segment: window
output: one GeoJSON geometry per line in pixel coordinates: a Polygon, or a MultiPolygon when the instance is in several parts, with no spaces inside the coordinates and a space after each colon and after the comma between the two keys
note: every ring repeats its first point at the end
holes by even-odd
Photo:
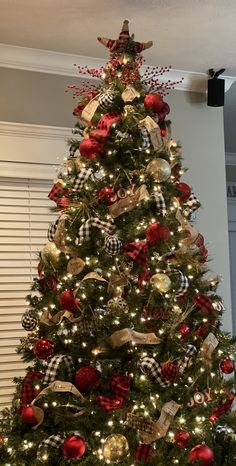
{"type": "Polygon", "coordinates": [[[0,410],[7,406],[11,403],[11,396],[15,389],[11,379],[15,376],[24,376],[25,365],[15,351],[21,337],[28,335],[21,325],[21,317],[26,308],[25,296],[28,294],[33,278],[37,274],[38,254],[42,245],[47,242],[47,229],[50,222],[57,216],[50,211],[50,202],[47,196],[53,182],[41,180],[0,177],[0,410]]]}

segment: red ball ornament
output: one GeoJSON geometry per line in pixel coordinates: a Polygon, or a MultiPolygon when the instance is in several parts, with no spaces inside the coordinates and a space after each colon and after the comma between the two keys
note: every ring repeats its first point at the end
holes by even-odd
{"type": "Polygon", "coordinates": [[[181,183],[176,184],[176,188],[181,192],[179,196],[178,196],[181,201],[186,202],[189,198],[191,194],[191,188],[185,183],[181,182],[181,183]]]}
{"type": "Polygon", "coordinates": [[[51,341],[43,338],[41,339],[40,339],[34,344],[33,351],[36,357],[40,359],[50,359],[54,354],[54,343],[51,341]]]}
{"type": "Polygon", "coordinates": [[[168,382],[174,382],[178,376],[179,374],[179,370],[178,366],[174,363],[170,362],[167,362],[163,364],[161,368],[161,378],[167,381],[168,382]]]}
{"type": "Polygon", "coordinates": [[[66,458],[75,459],[80,459],[85,453],[86,449],[86,445],[84,441],[81,437],[76,435],[71,435],[73,436],[68,437],[64,440],[63,447],[63,453],[66,458]]]}
{"type": "Polygon", "coordinates": [[[38,424],[38,421],[35,415],[34,411],[34,407],[32,406],[26,406],[25,408],[24,406],[21,412],[21,419],[25,422],[31,426],[34,426],[38,424]]]}
{"type": "Polygon", "coordinates": [[[152,93],[148,94],[147,94],[144,99],[144,104],[147,109],[151,109],[154,113],[160,113],[164,105],[163,99],[161,95],[157,93],[156,94],[152,93]]]}
{"type": "Polygon", "coordinates": [[[174,441],[176,445],[182,447],[186,447],[190,439],[190,435],[187,431],[183,430],[176,430],[175,434],[174,435],[174,441]]]}
{"type": "Polygon", "coordinates": [[[79,148],[81,156],[82,156],[88,159],[92,159],[104,154],[104,150],[100,143],[96,140],[92,138],[88,138],[81,141],[79,148]]]}
{"type": "Polygon", "coordinates": [[[191,450],[189,454],[189,459],[191,464],[196,464],[200,466],[212,466],[215,464],[213,451],[207,446],[205,445],[200,444],[191,449],[191,450]]]}
{"type": "Polygon", "coordinates": [[[100,384],[101,380],[101,374],[95,367],[91,366],[84,366],[79,369],[76,373],[75,378],[75,384],[79,391],[84,392],[86,392],[92,389],[96,389],[100,384]]]}
{"type": "Polygon", "coordinates": [[[66,291],[62,292],[59,298],[61,307],[66,310],[73,312],[77,310],[78,308],[78,304],[76,299],[74,296],[73,290],[64,290],[66,291]]]}
{"type": "Polygon", "coordinates": [[[154,222],[156,223],[149,224],[146,230],[146,238],[147,240],[152,246],[156,244],[156,242],[163,242],[168,240],[170,236],[170,232],[169,228],[165,225],[158,223],[160,222],[154,222]]]}
{"type": "Polygon", "coordinates": [[[106,186],[100,189],[98,193],[98,199],[99,203],[101,203],[105,201],[105,204],[109,206],[110,205],[114,203],[114,200],[111,199],[114,198],[114,194],[112,188],[108,186],[106,186]]]}
{"type": "Polygon", "coordinates": [[[235,367],[235,362],[231,359],[228,358],[223,360],[220,363],[220,367],[221,371],[225,374],[230,374],[234,371],[235,367]]]}
{"type": "Polygon", "coordinates": [[[181,333],[182,338],[184,338],[188,336],[190,332],[190,328],[188,324],[185,322],[181,322],[183,323],[180,323],[178,328],[180,333],[181,333]]]}

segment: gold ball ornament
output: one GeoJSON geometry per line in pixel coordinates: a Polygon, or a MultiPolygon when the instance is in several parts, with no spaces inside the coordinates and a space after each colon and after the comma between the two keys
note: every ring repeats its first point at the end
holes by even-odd
{"type": "Polygon", "coordinates": [[[42,261],[48,265],[51,265],[56,268],[56,267],[58,263],[61,251],[57,248],[55,244],[51,242],[50,242],[46,244],[45,244],[42,249],[41,252],[41,257],[42,261]]]}
{"type": "Polygon", "coordinates": [[[171,280],[170,279],[166,274],[161,273],[157,273],[153,275],[150,280],[150,283],[162,293],[166,293],[170,288],[171,284],[171,280]]]}
{"type": "Polygon", "coordinates": [[[119,463],[126,459],[129,455],[129,445],[127,440],[126,437],[120,434],[113,434],[109,436],[108,436],[105,441],[103,445],[103,456],[106,461],[110,463],[119,463]]]}
{"type": "Polygon", "coordinates": [[[127,302],[122,298],[122,297],[118,296],[111,299],[107,302],[107,307],[106,305],[108,312],[109,312],[113,314],[120,315],[126,313],[128,313],[129,309],[127,302]]]}
{"type": "Polygon", "coordinates": [[[165,181],[170,177],[171,173],[171,168],[169,164],[165,159],[158,158],[153,160],[149,163],[147,167],[147,171],[157,182],[161,182],[165,181]]]}
{"type": "Polygon", "coordinates": [[[67,272],[70,274],[75,275],[79,274],[83,270],[85,266],[85,263],[81,258],[75,257],[71,259],[70,259],[67,265],[67,272]]]}

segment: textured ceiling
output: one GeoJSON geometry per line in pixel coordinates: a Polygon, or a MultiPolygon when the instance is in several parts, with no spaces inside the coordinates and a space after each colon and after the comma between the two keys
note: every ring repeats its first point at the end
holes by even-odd
{"type": "Polygon", "coordinates": [[[28,47],[37,48],[97,57],[107,57],[106,50],[96,42],[96,36],[100,35],[117,37],[122,21],[125,17],[130,20],[131,32],[135,33],[138,41],[154,40],[154,47],[145,53],[148,64],[165,65],[171,64],[176,69],[205,72],[209,67],[225,67],[227,75],[236,76],[236,56],[234,48],[229,45],[236,43],[236,30],[235,26],[236,12],[236,0],[206,0],[68,0],[42,0],[38,2],[30,0],[1,0],[0,33],[0,42],[28,47]]]}
{"type": "MultiPolygon", "coordinates": [[[[142,41],[153,40],[154,47],[144,53],[148,64],[165,66],[171,64],[173,68],[190,71],[205,72],[211,67],[217,69],[224,67],[228,76],[236,76],[236,55],[235,51],[236,35],[236,0],[79,0],[42,0],[38,2],[30,0],[0,0],[0,42],[2,43],[95,57],[104,58],[108,56],[107,51],[97,42],[96,37],[101,36],[117,38],[123,19],[129,19],[131,32],[135,33],[136,39],[142,41]]],[[[226,97],[225,117],[226,151],[236,152],[236,135],[234,122],[236,118],[236,85],[231,88],[226,97]]]]}

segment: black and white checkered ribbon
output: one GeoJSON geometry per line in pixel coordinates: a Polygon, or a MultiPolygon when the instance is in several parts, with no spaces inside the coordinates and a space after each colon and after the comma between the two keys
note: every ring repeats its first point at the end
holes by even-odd
{"type": "MultiPolygon", "coordinates": [[[[59,449],[62,445],[66,437],[65,435],[53,434],[44,440],[38,445],[37,458],[37,459],[41,459],[40,458],[43,453],[43,451],[47,451],[47,447],[51,447],[59,449]]],[[[76,432],[71,432],[67,435],[70,436],[75,435],[79,436],[81,435],[79,432],[75,431],[76,432]]]]}
{"type": "Polygon", "coordinates": [[[198,199],[193,192],[192,192],[188,200],[184,203],[186,207],[184,208],[183,212],[185,216],[191,215],[195,211],[198,209],[200,203],[198,199]]]}
{"type": "Polygon", "coordinates": [[[192,356],[197,353],[197,350],[195,346],[190,344],[188,346],[187,344],[187,349],[184,358],[178,363],[180,373],[182,374],[183,372],[188,366],[189,361],[192,356]]]}
{"type": "Polygon", "coordinates": [[[72,190],[74,191],[77,191],[81,189],[88,179],[92,177],[93,173],[93,170],[90,168],[82,168],[79,173],[78,172],[75,178],[74,183],[72,190]]]}
{"type": "Polygon", "coordinates": [[[103,233],[108,234],[112,234],[113,226],[111,222],[107,222],[103,221],[96,217],[92,217],[87,220],[87,221],[83,223],[79,229],[78,236],[78,241],[79,243],[83,241],[84,240],[89,240],[91,237],[91,231],[92,227],[100,229],[103,233]]]}
{"type": "Polygon", "coordinates": [[[151,146],[151,142],[150,139],[149,134],[146,128],[142,126],[140,126],[140,129],[142,141],[142,149],[144,150],[150,147],[151,146]]]}
{"type": "Polygon", "coordinates": [[[109,254],[114,255],[119,253],[122,247],[122,243],[116,236],[112,235],[113,236],[107,235],[105,239],[105,249],[109,254]]]}
{"type": "Polygon", "coordinates": [[[153,358],[147,357],[143,357],[145,358],[142,358],[139,364],[140,368],[143,373],[148,375],[152,377],[161,387],[165,388],[170,386],[171,384],[170,382],[162,380],[161,375],[161,367],[159,363],[153,358]]]}
{"type": "Polygon", "coordinates": [[[158,212],[163,216],[167,215],[166,214],[166,205],[164,197],[161,191],[157,191],[153,193],[152,196],[155,200],[158,212]]]}
{"type": "Polygon", "coordinates": [[[44,377],[43,381],[46,385],[52,382],[58,378],[58,374],[60,367],[61,364],[63,363],[67,370],[67,380],[71,380],[73,376],[74,369],[74,365],[73,360],[71,356],[63,355],[55,355],[50,361],[48,365],[46,373],[44,377]]]}
{"type": "Polygon", "coordinates": [[[54,241],[54,237],[59,223],[59,217],[56,221],[51,223],[48,229],[47,236],[49,242],[53,242],[54,241]]]}
{"type": "Polygon", "coordinates": [[[69,157],[72,158],[73,158],[77,149],[78,148],[73,145],[72,144],[69,148],[69,157]]]}
{"type": "Polygon", "coordinates": [[[99,105],[104,109],[106,109],[112,105],[114,101],[114,96],[110,92],[106,92],[102,94],[101,94],[98,99],[99,105]]]}
{"type": "Polygon", "coordinates": [[[178,270],[175,270],[175,274],[179,274],[180,278],[180,284],[178,288],[176,289],[175,296],[177,297],[181,296],[186,293],[189,287],[189,282],[188,278],[184,275],[182,271],[178,270]]]}

